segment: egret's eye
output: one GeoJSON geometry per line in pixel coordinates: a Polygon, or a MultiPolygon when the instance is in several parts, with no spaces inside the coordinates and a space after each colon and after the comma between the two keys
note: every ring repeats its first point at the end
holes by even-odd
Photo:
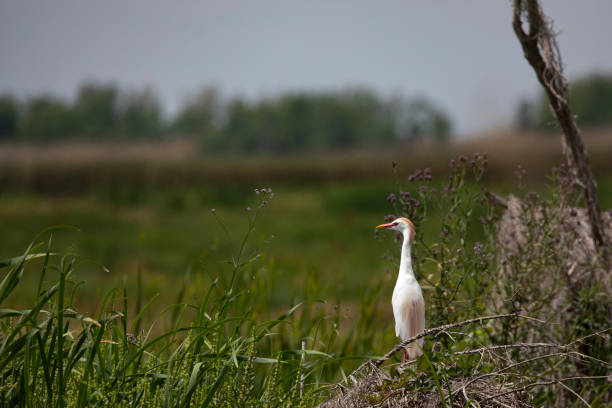
{"type": "Polygon", "coordinates": [[[398,222],[394,222],[393,221],[392,226],[397,226],[399,223],[398,222]]]}

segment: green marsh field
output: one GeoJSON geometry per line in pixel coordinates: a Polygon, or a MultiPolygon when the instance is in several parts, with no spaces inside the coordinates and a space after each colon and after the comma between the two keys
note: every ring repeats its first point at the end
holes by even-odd
{"type": "MultiPolygon", "coordinates": [[[[18,401],[28,406],[56,398],[59,390],[70,390],[68,406],[103,405],[122,400],[125,406],[210,404],[221,406],[218,395],[232,395],[236,402],[243,397],[224,389],[229,374],[243,372],[243,361],[257,360],[251,375],[268,373],[271,379],[257,375],[249,398],[263,406],[278,406],[287,391],[306,406],[320,400],[321,385],[339,380],[369,356],[381,356],[395,344],[390,299],[396,277],[398,244],[393,234],[375,234],[374,227],[390,214],[400,214],[389,194],[404,191],[417,198],[419,185],[407,179],[417,169],[431,168],[431,189],[443,190],[451,173],[448,163],[464,153],[470,161],[472,152],[487,152],[488,167],[479,183],[467,180],[466,197],[484,187],[500,195],[523,194],[531,190],[547,196],[550,170],[561,159],[559,139],[525,135],[504,135],[496,138],[439,146],[408,146],[390,151],[380,150],[297,155],[293,157],[251,157],[209,158],[193,155],[189,143],[152,146],[130,146],[117,150],[92,145],[84,156],[70,154],[72,147],[45,149],[20,146],[2,146],[2,182],[5,187],[0,195],[0,260],[22,255],[31,242],[43,242],[34,252],[61,254],[33,259],[23,266],[19,282],[1,302],[4,309],[25,310],[42,295],[36,290],[63,279],[61,253],[75,262],[64,285],[71,306],[83,316],[104,316],[105,310],[120,310],[123,323],[107,333],[84,320],[67,323],[70,332],[88,324],[81,357],[102,365],[132,355],[131,366],[109,368],[109,374],[149,391],[139,396],[114,390],[105,397],[103,389],[112,383],[100,367],[66,372],[61,381],[32,376],[41,393],[17,398],[20,379],[4,379],[4,401],[18,401]],[[188,341],[202,341],[217,352],[194,371],[198,353],[185,345],[190,336],[178,330],[179,324],[202,319],[204,310],[199,306],[208,295],[222,306],[207,312],[221,320],[243,315],[241,322],[188,341]],[[125,339],[140,335],[140,341],[170,334],[149,350],[156,350],[159,362],[143,359],[144,351],[130,351],[125,339]],[[297,398],[298,379],[306,366],[299,364],[301,342],[305,340],[309,373],[305,384],[309,397],[297,398]],[[234,353],[220,346],[222,334],[234,348],[234,353]],[[47,261],[61,265],[41,276],[47,261]],[[93,357],[103,351],[109,357],[106,363],[93,357]],[[277,372],[281,359],[287,362],[282,375],[277,372]],[[212,287],[222,288],[221,295],[209,295],[212,287]],[[271,322],[267,332],[257,322],[271,322]],[[226,364],[233,354],[235,365],[226,364]],[[171,388],[169,377],[177,381],[171,388]],[[236,300],[229,294],[240,293],[236,300]]],[[[612,136],[602,131],[585,139],[599,187],[601,207],[612,209],[612,136]]],[[[486,229],[478,220],[487,210],[475,205],[461,244],[452,241],[449,246],[471,247],[485,239],[486,229]]],[[[439,240],[445,208],[430,207],[420,227],[423,242],[439,240]]],[[[426,303],[431,303],[440,271],[431,263],[420,268],[426,303]]],[[[15,369],[15,360],[2,361],[15,369]]]]}
{"type": "MultiPolygon", "coordinates": [[[[180,288],[184,273],[195,265],[211,271],[230,258],[246,232],[250,207],[254,208],[259,197],[254,193],[255,188],[271,187],[275,194],[259,217],[254,237],[279,274],[278,305],[290,304],[292,291],[297,295],[307,276],[314,275],[325,284],[330,296],[355,301],[360,297],[360,288],[368,287],[374,282],[386,282],[392,290],[396,267],[381,256],[394,245],[387,238],[376,239],[373,227],[397,209],[385,199],[399,188],[415,194],[417,186],[407,181],[407,176],[418,168],[433,167],[433,184],[442,188],[448,176],[448,161],[455,156],[488,150],[489,165],[481,184],[499,194],[524,193],[531,189],[545,193],[551,167],[562,160],[558,137],[512,135],[480,142],[465,142],[455,146],[410,146],[394,151],[380,150],[300,155],[293,157],[257,157],[203,158],[191,156],[189,146],[136,146],[109,148],[90,146],[73,155],[74,147],[52,148],[48,157],[35,149],[15,149],[11,157],[5,148],[2,181],[7,188],[0,196],[0,221],[6,230],[0,239],[1,257],[6,258],[19,254],[43,228],[59,225],[73,226],[79,230],[58,230],[53,233],[54,249],[67,251],[105,266],[108,272],[92,265],[86,265],[81,277],[90,283],[82,289],[98,297],[111,287],[135,284],[138,271],[142,272],[147,295],[157,294],[169,301],[180,288]],[[519,182],[516,169],[519,165],[526,169],[524,180],[519,182]],[[391,161],[399,163],[399,174],[392,173],[391,161]]],[[[612,208],[612,179],[609,159],[612,155],[612,136],[600,132],[586,139],[598,181],[602,208],[612,208]]],[[[431,239],[439,229],[435,212],[423,227],[431,239]]],[[[476,240],[480,231],[474,230],[472,239],[476,240]]]]}

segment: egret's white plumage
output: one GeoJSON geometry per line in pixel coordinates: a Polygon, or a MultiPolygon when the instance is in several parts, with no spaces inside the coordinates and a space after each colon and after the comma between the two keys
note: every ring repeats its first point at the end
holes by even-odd
{"type": "MultiPolygon", "coordinates": [[[[392,299],[392,304],[395,321],[396,334],[403,341],[416,335],[424,331],[425,327],[424,298],[423,298],[421,288],[415,277],[413,272],[410,251],[415,232],[412,222],[406,218],[401,217],[390,223],[377,226],[377,228],[381,228],[390,229],[401,232],[403,236],[403,240],[398,278],[394,289],[392,299]]],[[[423,337],[415,342],[410,343],[407,347],[408,356],[413,359],[420,355],[423,344],[423,337]]],[[[405,362],[406,356],[403,357],[405,362]]]]}

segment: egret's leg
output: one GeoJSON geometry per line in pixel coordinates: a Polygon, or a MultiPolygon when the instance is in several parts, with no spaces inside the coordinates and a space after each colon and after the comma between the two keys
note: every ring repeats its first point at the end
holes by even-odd
{"type": "Polygon", "coordinates": [[[405,364],[407,360],[407,352],[405,346],[403,349],[403,359],[402,364],[405,364]]]}

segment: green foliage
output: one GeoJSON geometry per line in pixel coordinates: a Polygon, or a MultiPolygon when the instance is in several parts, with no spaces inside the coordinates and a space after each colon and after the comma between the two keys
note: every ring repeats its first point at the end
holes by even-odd
{"type": "Polygon", "coordinates": [[[612,123],[612,74],[596,74],[575,80],[570,87],[570,104],[573,112],[577,117],[579,126],[584,127],[592,127],[608,125],[612,123]]]}
{"type": "Polygon", "coordinates": [[[19,114],[17,103],[11,97],[3,97],[0,101],[0,137],[10,137],[15,140],[30,141],[51,141],[73,139],[89,139],[102,140],[117,139],[132,140],[158,138],[165,130],[161,104],[153,91],[147,88],[129,92],[121,92],[116,85],[93,82],[86,82],[79,89],[74,103],[69,103],[52,96],[39,96],[26,101],[23,114],[19,114]]]}
{"type": "Polygon", "coordinates": [[[18,103],[14,98],[9,95],[0,95],[0,140],[7,140],[14,139],[17,135],[19,119],[19,108],[18,103]]]}
{"type": "Polygon", "coordinates": [[[452,130],[452,124],[448,116],[438,107],[433,104],[428,100],[422,97],[409,100],[399,97],[395,97],[388,104],[395,113],[395,138],[401,140],[411,140],[428,136],[439,142],[448,140],[450,134],[452,130]]]}
{"type": "Polygon", "coordinates": [[[107,137],[117,130],[117,125],[119,118],[119,113],[117,108],[119,93],[118,88],[112,84],[100,84],[93,82],[89,82],[82,85],[78,92],[74,107],[75,112],[78,118],[80,131],[83,136],[97,138],[107,137]]]}
{"type": "Polygon", "coordinates": [[[69,105],[59,99],[49,96],[40,96],[27,102],[24,115],[20,125],[20,135],[22,140],[41,141],[45,141],[64,138],[68,136],[74,136],[78,129],[76,115],[69,105]]]}
{"type": "Polygon", "coordinates": [[[445,140],[451,132],[450,120],[441,110],[428,101],[422,98],[410,100],[397,96],[386,101],[367,89],[356,89],[342,92],[303,92],[291,93],[253,103],[248,103],[240,99],[233,100],[227,107],[226,120],[220,127],[214,139],[210,140],[206,147],[218,151],[269,152],[279,153],[293,151],[320,149],[333,149],[376,144],[385,144],[405,140],[415,140],[422,137],[432,137],[437,140],[445,140]]]}
{"type": "MultiPolygon", "coordinates": [[[[2,338],[0,355],[0,405],[21,407],[148,406],[312,406],[319,400],[322,383],[338,376],[342,361],[336,352],[338,320],[317,309],[317,303],[307,299],[282,312],[270,305],[270,296],[275,290],[273,266],[258,249],[262,242],[255,234],[256,219],[273,196],[272,189],[260,189],[254,208],[248,215],[247,232],[235,249],[233,257],[213,270],[197,269],[187,274],[175,304],[169,305],[158,316],[150,313],[155,297],[142,306],[140,295],[135,299],[125,290],[110,289],[99,304],[96,314],[78,313],[76,300],[83,284],[75,278],[83,263],[71,253],[61,256],[51,252],[52,243],[38,243],[27,249],[23,256],[0,262],[0,267],[5,268],[0,285],[0,330],[2,338]],[[40,275],[37,290],[22,299],[31,299],[27,308],[5,308],[23,282],[24,272],[32,273],[38,268],[40,275]],[[308,349],[300,351],[301,340],[307,341],[308,349]]],[[[306,293],[317,296],[317,282],[311,282],[306,293]]],[[[354,334],[353,346],[362,337],[358,332],[354,334]]],[[[346,352],[354,347],[345,342],[346,352]]]]}
{"type": "Polygon", "coordinates": [[[177,115],[172,125],[172,130],[176,132],[196,136],[206,143],[215,136],[217,129],[221,107],[218,92],[215,88],[205,88],[194,97],[187,99],[183,104],[182,108],[177,115]]]}
{"type": "Polygon", "coordinates": [[[120,90],[115,84],[90,81],[81,86],[72,104],[50,96],[41,96],[26,102],[24,114],[19,116],[17,103],[10,97],[3,97],[0,104],[0,136],[26,140],[48,141],[81,138],[98,140],[119,139],[129,140],[150,139],[178,134],[197,138],[204,150],[210,152],[282,153],[310,150],[334,149],[420,139],[427,137],[439,141],[447,139],[451,131],[451,121],[441,109],[424,98],[408,99],[398,96],[386,99],[367,89],[358,89],[330,92],[291,92],[254,101],[239,97],[225,103],[215,88],[206,88],[193,97],[186,99],[175,117],[169,120],[163,117],[161,103],[151,88],[127,91],[120,90]]]}
{"type": "MultiPolygon", "coordinates": [[[[570,107],[577,120],[578,126],[582,128],[593,128],[606,126],[612,124],[612,74],[595,73],[578,78],[570,83],[569,96],[570,107]]],[[[520,129],[534,129],[547,132],[556,131],[556,121],[550,108],[547,96],[542,92],[533,100],[522,100],[517,107],[515,115],[515,125],[520,129]]]]}
{"type": "Polygon", "coordinates": [[[159,137],[163,129],[162,107],[155,93],[149,87],[143,90],[127,92],[120,98],[118,108],[119,120],[118,131],[121,136],[126,139],[153,139],[159,137]]]}

